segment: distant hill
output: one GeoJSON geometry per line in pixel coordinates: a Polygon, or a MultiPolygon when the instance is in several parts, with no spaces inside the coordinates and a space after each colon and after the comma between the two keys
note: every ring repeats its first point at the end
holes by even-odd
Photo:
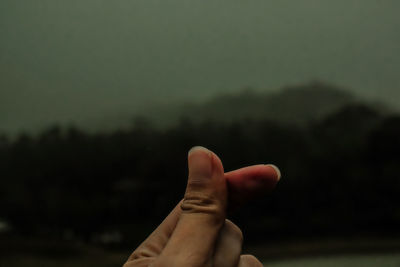
{"type": "Polygon", "coordinates": [[[147,113],[146,117],[150,119],[155,125],[163,127],[177,123],[183,118],[198,122],[209,120],[228,122],[250,118],[255,120],[266,119],[283,123],[301,125],[308,122],[320,119],[324,116],[352,103],[361,102],[358,98],[344,90],[323,83],[315,82],[305,85],[285,88],[277,92],[271,93],[258,92],[248,89],[236,94],[226,94],[218,96],[204,103],[187,103],[173,107],[165,108],[160,108],[147,113]]]}
{"type": "Polygon", "coordinates": [[[206,101],[198,102],[172,103],[164,105],[150,106],[140,112],[132,113],[128,111],[107,116],[103,116],[100,120],[89,120],[75,126],[89,132],[111,132],[117,129],[130,129],[132,125],[144,127],[151,125],[160,129],[174,126],[184,119],[196,123],[212,120],[227,123],[248,119],[257,120],[269,120],[284,124],[301,126],[320,119],[343,108],[352,104],[364,104],[380,111],[393,112],[392,108],[380,103],[375,103],[352,94],[349,90],[340,88],[319,82],[313,82],[308,84],[283,88],[274,92],[264,92],[259,90],[245,89],[235,94],[220,94],[206,101]]]}

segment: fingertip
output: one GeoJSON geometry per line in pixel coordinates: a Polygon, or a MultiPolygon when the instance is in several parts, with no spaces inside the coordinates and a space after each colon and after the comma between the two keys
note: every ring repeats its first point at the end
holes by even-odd
{"type": "Polygon", "coordinates": [[[271,164],[267,164],[266,166],[271,167],[275,172],[277,176],[277,180],[278,182],[281,178],[281,172],[279,168],[275,165],[271,164]]]}
{"type": "Polygon", "coordinates": [[[193,163],[193,158],[199,159],[199,158],[205,161],[209,160],[211,164],[211,169],[214,171],[218,171],[218,174],[224,173],[223,165],[221,160],[215,153],[208,149],[202,146],[193,146],[188,152],[188,156],[189,162],[192,161],[193,163]]]}

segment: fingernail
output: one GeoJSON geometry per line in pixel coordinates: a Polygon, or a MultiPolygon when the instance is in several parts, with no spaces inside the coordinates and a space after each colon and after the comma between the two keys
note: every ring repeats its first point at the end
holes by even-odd
{"type": "Polygon", "coordinates": [[[212,173],[211,151],[203,147],[199,146],[196,146],[191,149],[190,149],[188,153],[189,175],[191,179],[202,179],[206,177],[211,177],[212,173]]]}
{"type": "Polygon", "coordinates": [[[281,177],[281,173],[278,167],[272,164],[268,164],[267,166],[269,166],[273,168],[276,172],[278,177],[278,181],[279,181],[281,177]]]}
{"type": "Polygon", "coordinates": [[[200,150],[205,152],[210,155],[211,155],[210,149],[209,151],[207,148],[200,146],[196,146],[192,147],[188,152],[188,156],[189,155],[195,151],[199,151],[200,150]]]}

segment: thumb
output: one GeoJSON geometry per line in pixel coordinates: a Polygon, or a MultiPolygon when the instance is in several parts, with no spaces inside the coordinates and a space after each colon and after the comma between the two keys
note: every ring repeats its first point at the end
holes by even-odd
{"type": "Polygon", "coordinates": [[[216,241],[220,230],[223,226],[225,221],[227,202],[227,188],[222,164],[220,160],[214,153],[203,147],[194,147],[189,151],[188,158],[189,176],[184,199],[181,206],[182,212],[175,229],[167,245],[161,254],[159,259],[170,264],[170,266],[204,266],[209,265],[214,251],[216,241]]]}
{"type": "Polygon", "coordinates": [[[188,162],[189,174],[187,186],[183,202],[181,207],[183,214],[187,217],[195,216],[196,218],[201,217],[213,224],[219,224],[223,225],[225,220],[225,212],[227,204],[227,187],[222,164],[219,158],[211,151],[203,147],[193,147],[188,154],[188,162]]]}

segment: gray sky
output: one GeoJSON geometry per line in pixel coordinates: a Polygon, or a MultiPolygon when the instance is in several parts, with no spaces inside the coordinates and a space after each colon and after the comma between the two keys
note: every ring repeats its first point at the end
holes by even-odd
{"type": "Polygon", "coordinates": [[[22,129],[37,129],[53,122],[69,123],[74,122],[80,125],[100,125],[121,116],[128,116],[138,110],[169,101],[200,100],[222,92],[232,92],[247,87],[263,90],[274,90],[286,85],[304,83],[313,80],[321,80],[349,88],[360,95],[384,100],[400,107],[400,0],[275,0],[69,0],[0,0],[0,130],[12,133],[22,129]]]}

